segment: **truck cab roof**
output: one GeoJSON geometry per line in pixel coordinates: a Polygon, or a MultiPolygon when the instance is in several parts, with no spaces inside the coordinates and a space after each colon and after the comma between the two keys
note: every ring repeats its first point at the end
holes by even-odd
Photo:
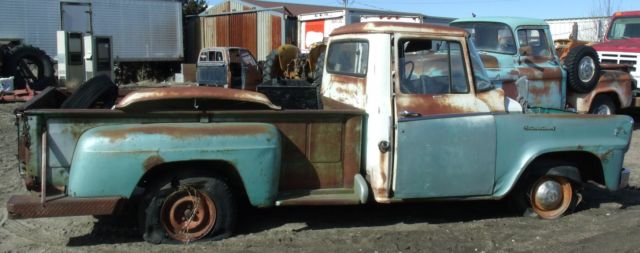
{"type": "Polygon", "coordinates": [[[459,36],[461,37],[466,36],[467,32],[463,29],[445,26],[411,23],[389,22],[369,22],[365,23],[358,23],[345,26],[335,29],[331,34],[331,36],[337,35],[371,33],[417,33],[440,34],[445,34],[448,36],[459,36]]]}
{"type": "Polygon", "coordinates": [[[477,17],[475,18],[463,18],[455,20],[451,23],[475,22],[501,23],[505,24],[513,28],[516,28],[520,26],[549,26],[544,20],[538,19],[518,17],[477,17]]]}

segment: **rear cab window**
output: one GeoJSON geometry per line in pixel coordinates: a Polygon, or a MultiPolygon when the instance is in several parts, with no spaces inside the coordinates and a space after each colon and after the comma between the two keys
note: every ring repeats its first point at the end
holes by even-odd
{"type": "Polygon", "coordinates": [[[199,63],[208,63],[217,62],[221,63],[224,61],[222,51],[213,50],[211,51],[205,51],[201,52],[201,53],[198,60],[199,63]]]}
{"type": "Polygon", "coordinates": [[[348,40],[350,41],[338,41],[332,42],[328,50],[326,67],[327,73],[347,75],[358,77],[362,77],[366,76],[368,64],[369,52],[369,46],[368,42],[363,40],[354,41],[348,40]]]}

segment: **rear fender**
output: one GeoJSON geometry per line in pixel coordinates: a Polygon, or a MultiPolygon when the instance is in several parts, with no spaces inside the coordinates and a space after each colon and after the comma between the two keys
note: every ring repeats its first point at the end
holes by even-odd
{"type": "Polygon", "coordinates": [[[278,131],[273,125],[258,123],[163,123],[161,124],[129,124],[97,127],[87,131],[80,137],[72,159],[68,189],[68,194],[73,197],[94,197],[117,196],[129,198],[140,180],[152,168],[165,163],[191,161],[223,161],[229,163],[237,170],[250,202],[256,206],[268,206],[274,203],[278,184],[280,163],[280,139],[278,131]]]}
{"type": "Polygon", "coordinates": [[[575,107],[577,112],[582,113],[588,113],[592,103],[597,95],[611,95],[619,108],[626,108],[630,106],[632,102],[633,94],[632,92],[633,80],[630,74],[622,71],[607,70],[602,72],[600,79],[596,87],[590,93],[571,93],[567,102],[574,107],[575,107]]]}

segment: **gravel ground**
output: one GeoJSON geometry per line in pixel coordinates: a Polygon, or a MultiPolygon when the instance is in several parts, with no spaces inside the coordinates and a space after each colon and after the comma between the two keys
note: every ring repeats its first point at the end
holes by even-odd
{"type": "Polygon", "coordinates": [[[16,135],[12,111],[16,104],[0,104],[0,252],[245,252],[466,252],[640,252],[640,190],[640,131],[634,131],[632,145],[626,157],[625,166],[632,169],[631,187],[617,192],[609,192],[593,185],[586,186],[584,199],[576,213],[557,220],[547,221],[523,217],[516,217],[507,212],[501,202],[469,202],[406,204],[387,206],[371,205],[350,207],[278,208],[245,211],[242,215],[238,235],[222,241],[197,243],[186,245],[152,245],[144,242],[134,225],[123,224],[112,219],[97,219],[93,217],[77,217],[6,220],[6,201],[10,195],[27,193],[17,174],[16,145],[16,135]]]}

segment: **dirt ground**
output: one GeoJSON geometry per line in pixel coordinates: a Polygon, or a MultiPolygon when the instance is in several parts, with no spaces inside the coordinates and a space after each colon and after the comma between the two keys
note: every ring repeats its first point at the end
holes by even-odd
{"type": "Polygon", "coordinates": [[[373,205],[349,207],[277,208],[245,211],[241,217],[238,234],[232,238],[216,242],[207,242],[184,245],[152,245],[143,241],[135,226],[92,217],[49,218],[25,220],[7,220],[6,203],[8,196],[27,192],[18,176],[16,154],[16,135],[12,111],[16,104],[0,104],[0,252],[428,252],[640,252],[640,130],[634,131],[632,145],[625,159],[625,166],[632,169],[631,188],[612,193],[589,184],[583,194],[584,199],[576,213],[554,221],[545,221],[532,218],[514,216],[506,211],[503,202],[467,202],[388,205],[373,205]]]}

